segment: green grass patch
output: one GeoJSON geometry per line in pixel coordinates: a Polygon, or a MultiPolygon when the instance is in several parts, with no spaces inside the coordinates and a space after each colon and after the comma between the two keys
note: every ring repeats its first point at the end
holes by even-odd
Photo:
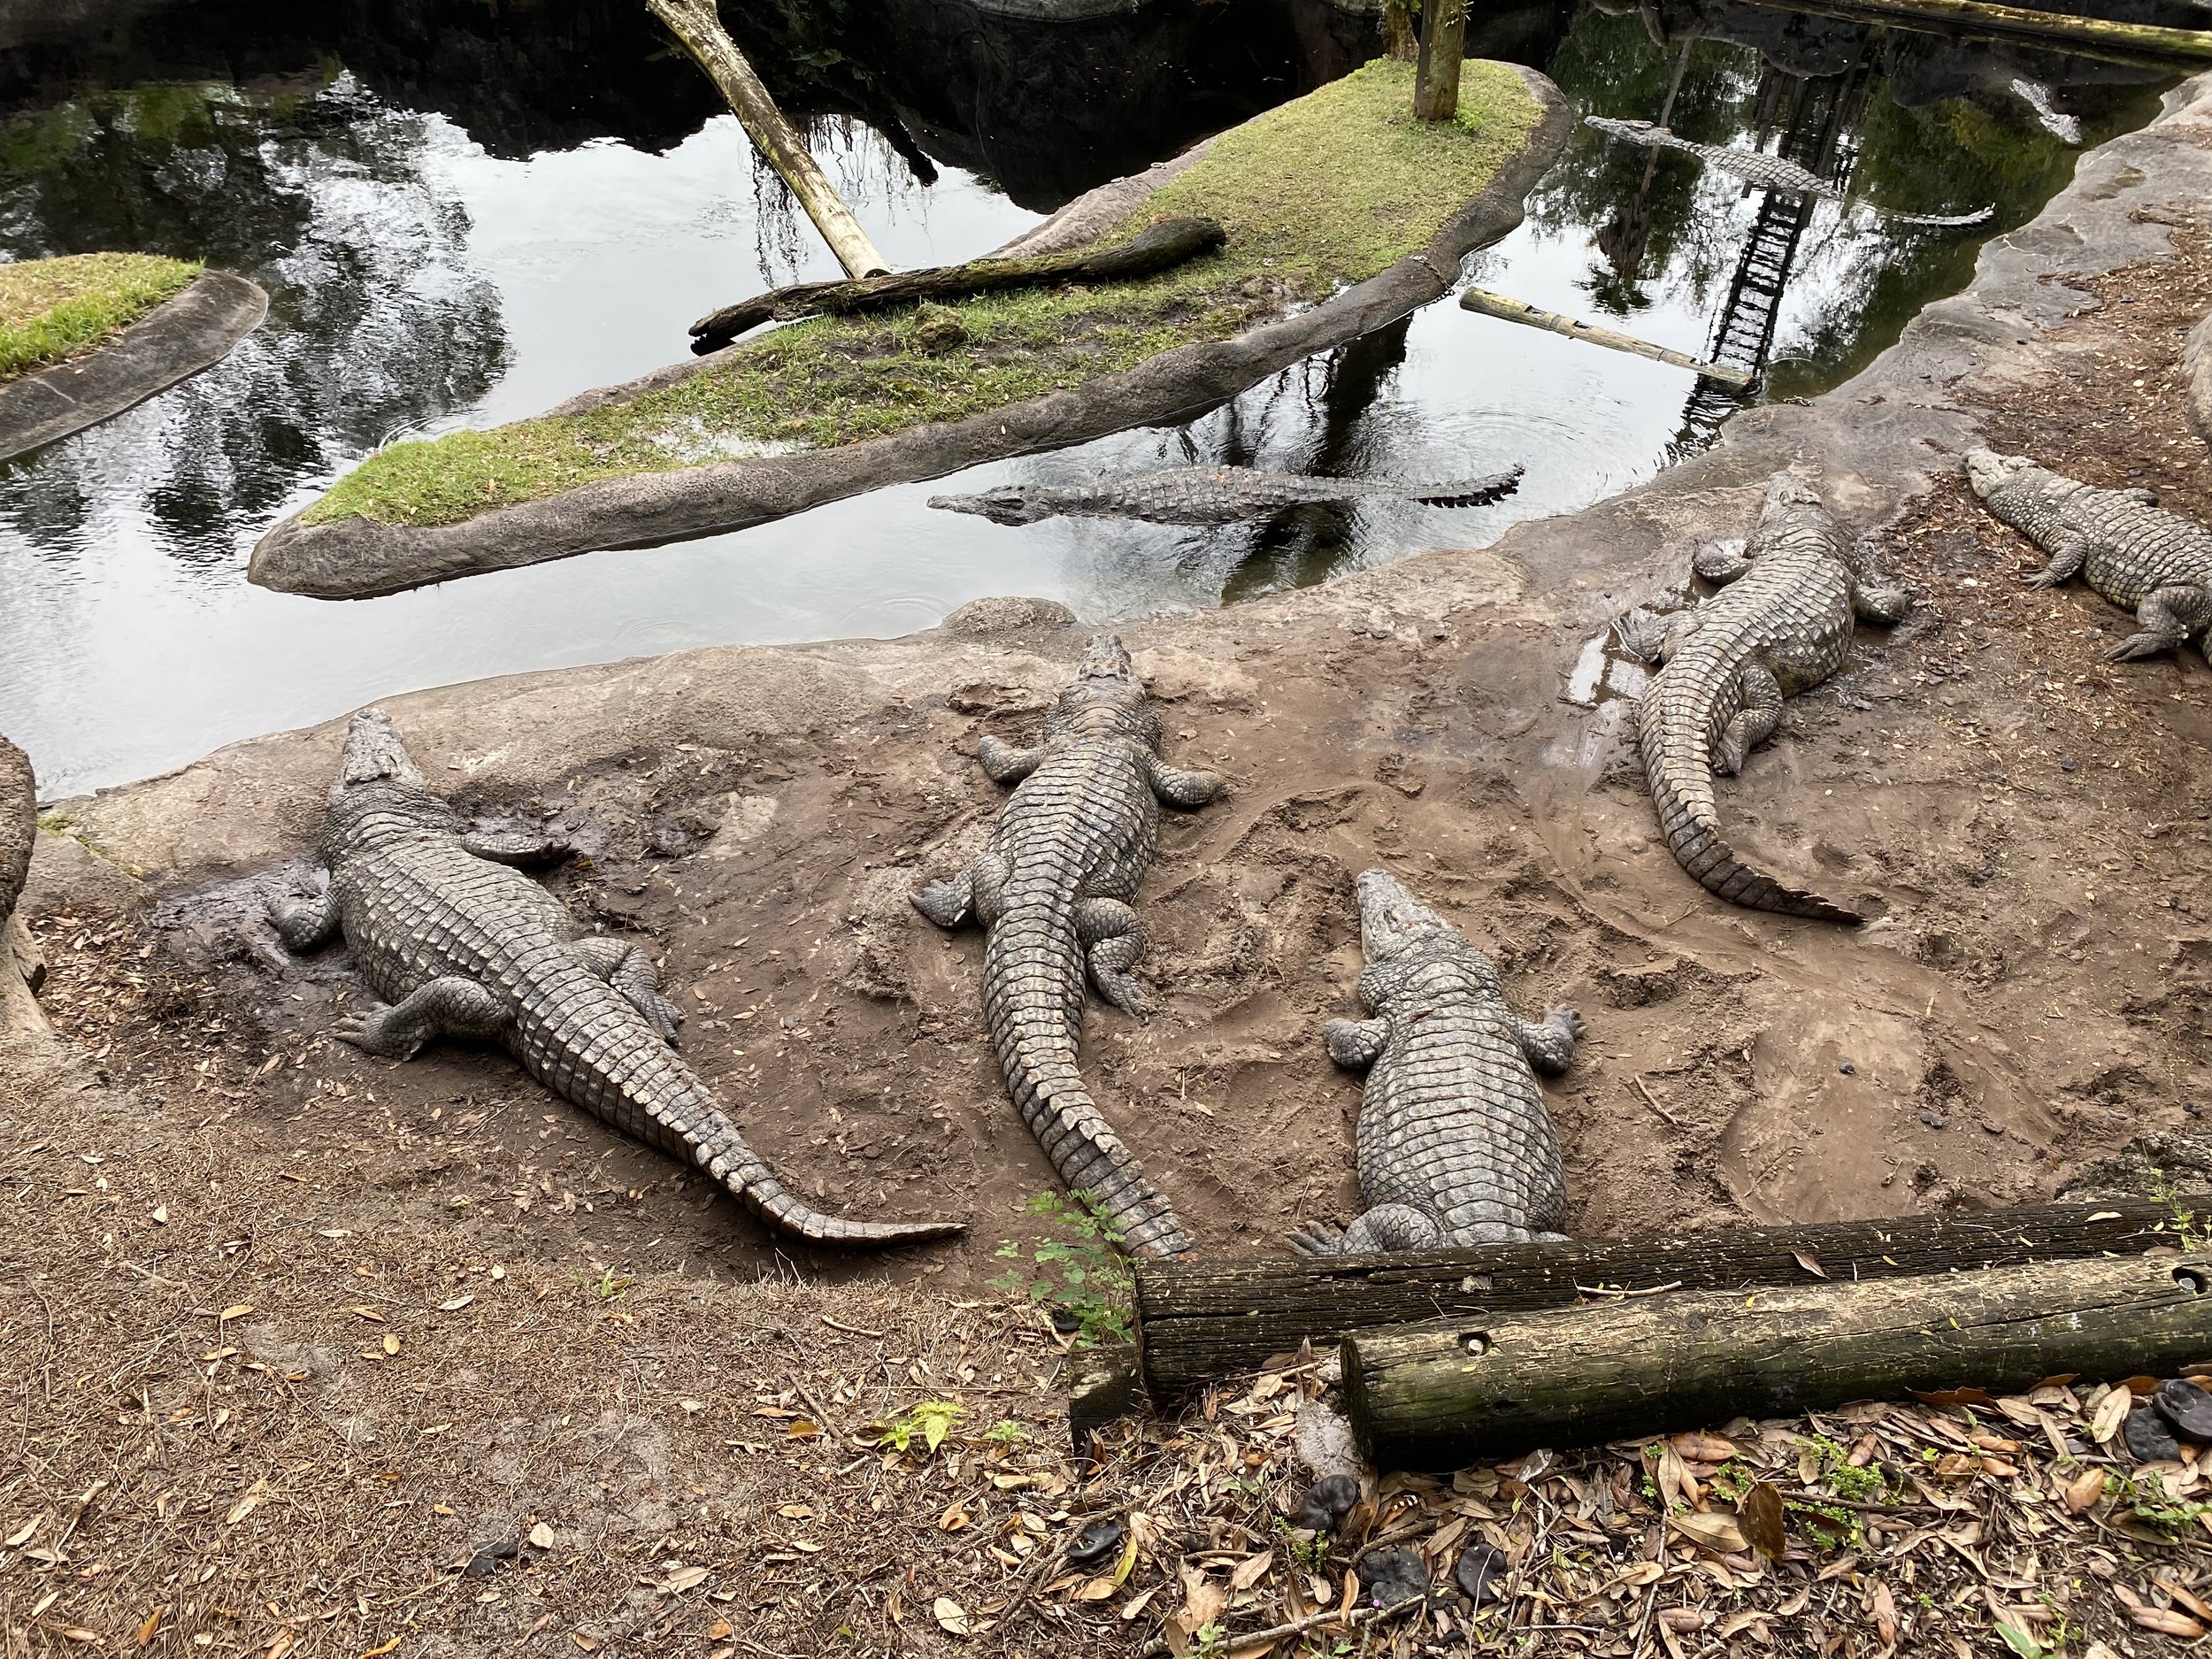
{"type": "Polygon", "coordinates": [[[391,525],[439,526],[603,479],[876,437],[1069,389],[1186,344],[1225,340],[1373,275],[1423,245],[1524,146],[1541,111],[1519,74],[1502,64],[1467,64],[1457,122],[1425,125],[1411,119],[1412,66],[1380,60],[1224,134],[1204,159],[1158,193],[1105,240],[1127,240],[1156,219],[1205,214],[1222,222],[1229,236],[1222,252],[1140,283],[991,295],[950,304],[968,339],[953,352],[930,351],[910,311],[809,320],[772,331],[681,382],[608,409],[396,444],[376,453],[307,511],[309,523],[357,517],[391,525]]]}
{"type": "Polygon", "coordinates": [[[198,264],[139,253],[96,253],[0,265],[0,382],[75,357],[104,343],[193,280],[204,269],[198,264]]]}

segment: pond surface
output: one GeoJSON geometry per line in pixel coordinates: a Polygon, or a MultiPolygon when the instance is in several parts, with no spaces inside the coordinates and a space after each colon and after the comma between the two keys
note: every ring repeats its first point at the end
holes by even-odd
{"type": "MultiPolygon", "coordinates": [[[[1737,403],[1680,371],[1438,305],[1379,335],[1295,366],[1199,420],[871,495],[749,531],[649,551],[603,554],[350,604],[266,594],[243,581],[252,541],[382,441],[509,419],[681,357],[689,319],[767,284],[834,275],[834,266],[687,60],[671,55],[627,0],[487,9],[476,0],[337,0],[306,25],[267,0],[119,4],[117,18],[72,33],[1,28],[0,253],[13,258],[125,246],[196,257],[250,275],[272,293],[271,319],[224,364],[107,425],[0,469],[0,728],[30,750],[50,797],[155,773],[239,737],[315,720],[406,688],[711,643],[904,634],[988,593],[1050,595],[1096,622],[1242,599],[1441,545],[1482,545],[1520,519],[1579,508],[1704,445],[1737,403]],[[1525,463],[1520,492],[1489,508],[1299,509],[1253,526],[1191,530],[1077,518],[1012,528],[926,508],[931,493],[1194,460],[1435,480],[1525,463]]],[[[2025,76],[2097,141],[2148,119],[2162,83],[2145,72],[1867,29],[1769,9],[1666,3],[1637,16],[1545,6],[1475,12],[1470,50],[1539,65],[1587,111],[1659,119],[1695,141],[1775,149],[1852,190],[1848,205],[1755,193],[1692,158],[1579,132],[1516,234],[1468,262],[1469,280],[1762,372],[1755,396],[1809,396],[1863,367],[1923,304],[1965,285],[1980,238],[2025,221],[2070,177],[2076,157],[2010,84],[2025,76]],[[1988,204],[1993,219],[1969,233],[1902,226],[1877,209],[1957,213],[1988,204]]],[[[1371,21],[1309,0],[1157,1],[1133,17],[1047,26],[930,0],[851,0],[749,21],[747,42],[887,257],[902,265],[963,260],[1015,235],[1069,196],[1339,73],[1372,54],[1371,21]]]]}

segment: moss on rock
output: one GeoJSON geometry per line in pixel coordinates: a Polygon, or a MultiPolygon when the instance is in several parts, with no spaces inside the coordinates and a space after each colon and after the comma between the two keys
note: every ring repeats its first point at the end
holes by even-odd
{"type": "Polygon", "coordinates": [[[1411,119],[1412,66],[1386,58],[1223,134],[1202,159],[1158,191],[1102,242],[1125,241],[1157,219],[1202,214],[1220,220],[1229,236],[1222,252],[1144,281],[1099,288],[1031,289],[900,313],[808,319],[742,343],[681,380],[605,408],[395,445],[373,456],[303,515],[311,523],[352,518],[419,527],[457,523],[488,509],[546,497],[595,480],[877,437],[1066,390],[1187,344],[1226,340],[1373,275],[1425,244],[1524,147],[1542,111],[1519,73],[1502,64],[1468,63],[1456,121],[1426,125],[1411,119]],[[948,321],[965,333],[960,349],[944,349],[948,321]]]}
{"type": "Polygon", "coordinates": [[[140,253],[102,252],[0,265],[0,383],[97,348],[188,285],[204,269],[198,264],[140,253]]]}

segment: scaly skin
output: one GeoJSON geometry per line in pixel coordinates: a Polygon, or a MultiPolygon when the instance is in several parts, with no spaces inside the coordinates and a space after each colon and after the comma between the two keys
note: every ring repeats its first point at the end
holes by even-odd
{"type": "Polygon", "coordinates": [[[1716,895],[1755,908],[1833,921],[1857,922],[1856,913],[1811,893],[1792,888],[1741,862],[1720,835],[1712,774],[1740,772],[1750,750],[1773,735],[1784,700],[1826,680],[1846,660],[1856,618],[1887,626],[1902,619],[1910,600],[1901,589],[1871,586],[1870,556],[1847,535],[1813,493],[1785,472],[1769,480],[1762,516],[1741,557],[1706,549],[1694,560],[1695,572],[1724,590],[1698,608],[1663,618],[1663,628],[1620,625],[1624,647],[1663,665],[1639,709],[1639,740],[1664,838],[1684,868],[1716,895]]]}
{"type": "Polygon", "coordinates": [[[947,1237],[964,1230],[956,1222],[861,1223],[818,1213],[787,1192],[748,1143],[706,1084],[672,1050],[678,1011],[661,993],[659,972],[644,951],[607,936],[580,937],[561,903],[534,881],[505,864],[560,856],[560,843],[541,838],[478,835],[449,805],[427,791],[387,717],[373,708],[354,718],[317,852],[331,871],[328,889],[316,898],[273,905],[272,915],[287,946],[302,950],[343,933],[367,982],[388,1004],[337,1026],[333,1034],[380,1056],[405,1059],[438,1035],[500,1040],[539,1081],[626,1133],[703,1168],[772,1228],[818,1245],[884,1246],[947,1237]]]}
{"type": "Polygon", "coordinates": [[[2149,490],[2103,491],[2043,469],[2026,458],[1978,449],[1967,454],[1966,467],[1971,487],[1994,517],[2024,534],[2050,557],[2047,566],[2030,580],[2034,588],[2054,588],[2078,573],[2103,598],[2135,612],[2140,630],[2105,653],[2110,661],[2141,658],[2177,649],[2212,625],[2212,534],[2188,519],[2154,507],[2149,490]]]}
{"type": "Polygon", "coordinates": [[[1555,1240],[1565,1198],[1561,1151],[1534,1073],[1558,1074],[1571,1064],[1584,1025],[1571,1008],[1555,1008],[1541,1025],[1521,1021],[1511,1012],[1493,963],[1386,872],[1370,869],[1356,879],[1365,965],[1357,995],[1372,1018],[1363,1021],[1331,1020],[1324,1029],[1328,1053],[1341,1066],[1369,1068],[1356,1140],[1360,1184],[1369,1208],[1343,1231],[1316,1223],[1291,1237],[1294,1248],[1310,1256],[1555,1240]]]}
{"type": "Polygon", "coordinates": [[[1046,717],[1040,747],[1018,750],[987,736],[978,757],[995,782],[1017,785],[986,849],[958,873],[913,895],[918,910],[948,929],[973,920],[987,929],[983,979],[984,1012],[1012,1097],[1025,1123],[1068,1187],[1087,1193],[1133,1253],[1176,1256],[1193,1248],[1181,1223],[1086,1091],[1077,1066],[1087,974],[1104,1000],[1134,1015],[1145,1011],[1144,992],[1130,972],[1146,944],[1131,900],[1156,849],[1160,802],[1191,809],[1214,799],[1221,782],[1212,772],[1179,771],[1156,758],[1161,728],[1118,637],[1096,635],[1075,680],[1046,717]]]}
{"type": "MultiPolygon", "coordinates": [[[[1843,203],[1848,199],[1845,192],[1791,161],[1760,151],[1703,144],[1683,139],[1667,129],[1646,121],[1586,116],[1586,124],[1613,137],[1654,148],[1671,148],[1695,156],[1709,166],[1732,175],[1756,188],[1786,191],[1843,203]]],[[[1992,218],[1994,208],[1986,206],[1971,213],[1952,216],[1920,215],[1875,209],[1899,223],[1940,227],[1958,227],[1977,225],[1992,218]]]]}
{"type": "Polygon", "coordinates": [[[1313,477],[1226,466],[1169,469],[1081,485],[1006,485],[973,495],[934,495],[927,503],[933,508],[978,514],[1008,525],[1025,524],[1057,515],[1116,517],[1168,524],[1204,525],[1232,523],[1299,505],[1385,499],[1417,501],[1438,505],[1469,506],[1496,501],[1516,489],[1524,468],[1517,465],[1495,474],[1427,488],[1370,480],[1313,477]]]}

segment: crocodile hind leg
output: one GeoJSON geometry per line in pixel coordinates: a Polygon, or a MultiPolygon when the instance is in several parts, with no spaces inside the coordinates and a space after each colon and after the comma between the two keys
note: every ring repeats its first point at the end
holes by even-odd
{"type": "Polygon", "coordinates": [[[1692,567],[1696,576],[1717,587],[1725,585],[1740,578],[1750,570],[1753,562],[1743,550],[1741,543],[1705,543],[1693,554],[1692,567]]]}
{"type": "Polygon", "coordinates": [[[1074,914],[1078,935],[1087,949],[1087,962],[1092,984],[1110,1004],[1140,1017],[1149,1010],[1145,988],[1129,972],[1147,948],[1140,919],[1131,906],[1116,899],[1095,897],[1079,901],[1074,914]]]}
{"type": "Polygon", "coordinates": [[[2140,630],[2106,652],[2108,660],[2131,660],[2179,649],[2189,638],[2212,622],[2212,590],[2200,584],[2170,584],[2156,589],[2144,599],[2136,612],[2140,630]]]}
{"type": "Polygon", "coordinates": [[[1314,1223],[1291,1235],[1290,1241],[1296,1253],[1310,1256],[1378,1253],[1435,1248],[1444,1244],[1444,1231],[1434,1217],[1410,1205],[1395,1203],[1374,1206],[1340,1232],[1325,1224],[1314,1223]]]}
{"type": "Polygon", "coordinates": [[[1755,663],[1745,667],[1738,676],[1741,707],[1723,727],[1713,764],[1714,772],[1728,776],[1740,772],[1751,749],[1769,740],[1779,725],[1784,699],[1780,683],[1770,671],[1755,663]]]}
{"type": "Polygon", "coordinates": [[[288,897],[271,902],[269,916],[282,942],[294,952],[306,950],[331,941],[342,929],[341,904],[334,891],[327,889],[311,898],[288,897]]]}
{"type": "Polygon", "coordinates": [[[456,974],[427,980],[396,1005],[378,1006],[365,1014],[343,1019],[332,1028],[331,1035],[372,1054],[392,1059],[410,1059],[426,1042],[437,1036],[494,1037],[503,1031],[510,1019],[504,1002],[475,980],[456,974]]]}
{"type": "Polygon", "coordinates": [[[1378,1018],[1359,1022],[1335,1018],[1326,1022],[1323,1030],[1324,1043],[1332,1060],[1340,1067],[1354,1071],[1371,1065],[1379,1056],[1387,1040],[1387,1022],[1378,1018]]]}
{"type": "Polygon", "coordinates": [[[674,1045],[682,1016],[680,1009],[663,994],[660,971],[651,957],[631,942],[599,933],[575,940],[569,946],[570,952],[588,970],[624,996],[664,1040],[674,1045]]]}
{"type": "Polygon", "coordinates": [[[1514,1019],[1516,1041],[1533,1069],[1547,1075],[1559,1075],[1571,1064],[1578,1042],[1584,1033],[1585,1025],[1578,1012],[1570,1007],[1561,1006],[1551,1009],[1543,1023],[1532,1023],[1514,1019]]]}
{"type": "Polygon", "coordinates": [[[493,831],[472,829],[463,836],[462,844],[472,854],[492,862],[515,866],[530,866],[558,863],[573,855],[573,844],[564,836],[549,832],[523,830],[493,831]]]}

